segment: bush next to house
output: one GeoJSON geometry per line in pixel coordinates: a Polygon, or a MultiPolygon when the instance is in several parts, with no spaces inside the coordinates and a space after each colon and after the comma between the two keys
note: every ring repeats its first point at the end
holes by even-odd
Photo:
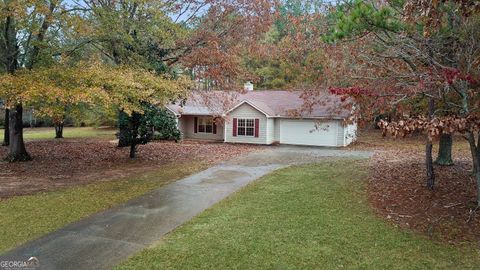
{"type": "Polygon", "coordinates": [[[119,115],[119,125],[124,131],[117,133],[117,137],[124,143],[118,146],[125,147],[131,147],[130,155],[131,159],[135,157],[136,146],[140,144],[145,144],[153,140],[173,140],[177,141],[181,139],[181,133],[177,127],[177,125],[175,117],[165,109],[151,104],[143,104],[143,113],[134,112],[130,115],[121,112],[119,115]]]}

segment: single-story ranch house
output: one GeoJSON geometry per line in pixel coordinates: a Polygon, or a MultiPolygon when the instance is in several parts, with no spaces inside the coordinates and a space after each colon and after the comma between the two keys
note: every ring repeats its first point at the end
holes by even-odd
{"type": "Polygon", "coordinates": [[[323,102],[310,106],[310,110],[305,110],[305,103],[300,91],[247,91],[243,93],[236,93],[217,91],[196,91],[182,104],[171,104],[166,107],[178,118],[178,126],[184,138],[191,139],[216,140],[231,143],[244,143],[270,145],[275,143],[297,145],[341,147],[349,145],[355,140],[357,127],[355,123],[347,124],[350,112],[342,108],[340,98],[333,96],[326,96],[323,102]]]}

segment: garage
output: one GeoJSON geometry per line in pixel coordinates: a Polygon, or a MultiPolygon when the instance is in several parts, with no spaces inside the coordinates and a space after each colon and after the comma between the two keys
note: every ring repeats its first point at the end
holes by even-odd
{"type": "MultiPolygon", "coordinates": [[[[338,146],[337,141],[338,130],[340,126],[337,121],[331,121],[320,123],[317,130],[315,126],[316,122],[313,120],[304,120],[282,119],[280,122],[280,143],[284,144],[301,145],[324,146],[338,146]]],[[[343,137],[343,129],[341,133],[343,137]]]]}

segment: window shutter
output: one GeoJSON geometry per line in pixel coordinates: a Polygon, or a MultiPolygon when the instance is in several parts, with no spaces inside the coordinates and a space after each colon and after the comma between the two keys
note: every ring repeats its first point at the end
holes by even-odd
{"type": "Polygon", "coordinates": [[[255,119],[255,137],[258,138],[259,136],[259,119],[255,119]]]}
{"type": "Polygon", "coordinates": [[[233,136],[236,137],[237,135],[237,118],[233,118],[233,136]]]}
{"type": "Polygon", "coordinates": [[[197,128],[198,130],[198,117],[194,117],[194,133],[197,133],[198,132],[197,128]]]}
{"type": "Polygon", "coordinates": [[[212,126],[213,124],[212,128],[213,130],[213,134],[217,134],[217,126],[215,122],[215,121],[214,119],[212,126]]]}

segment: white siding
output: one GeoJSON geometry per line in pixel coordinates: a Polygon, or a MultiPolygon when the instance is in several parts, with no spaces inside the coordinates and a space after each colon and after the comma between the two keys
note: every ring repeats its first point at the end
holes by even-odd
{"type": "Polygon", "coordinates": [[[240,143],[265,144],[268,144],[267,139],[267,118],[265,115],[248,104],[245,103],[229,113],[227,123],[226,121],[225,136],[225,142],[240,143]],[[252,137],[238,136],[233,136],[233,118],[252,118],[259,119],[259,138],[252,137]]]}
{"type": "Polygon", "coordinates": [[[337,132],[336,130],[337,138],[337,146],[345,146],[346,141],[345,140],[345,128],[342,121],[337,121],[337,132]]]}
{"type": "Polygon", "coordinates": [[[301,145],[324,146],[343,146],[343,129],[340,123],[342,121],[334,120],[317,122],[313,120],[280,119],[280,143],[288,144],[301,145]],[[341,129],[340,142],[339,139],[339,129],[341,129]]]}
{"type": "Polygon", "coordinates": [[[267,121],[267,144],[272,144],[274,141],[275,143],[275,125],[274,127],[275,122],[274,119],[270,118],[269,118],[265,121],[267,121]]]}
{"type": "Polygon", "coordinates": [[[354,123],[346,126],[344,130],[345,144],[345,146],[347,146],[353,142],[356,141],[357,137],[357,125],[358,124],[354,123]]]}
{"type": "MultiPolygon", "coordinates": [[[[217,124],[217,134],[205,133],[195,133],[194,130],[194,116],[182,116],[179,120],[179,127],[182,132],[183,136],[183,138],[188,139],[214,140],[222,140],[223,142],[224,134],[224,129],[223,124],[217,124]]],[[[200,117],[202,116],[197,116],[200,117]]]]}
{"type": "Polygon", "coordinates": [[[279,143],[281,139],[280,136],[281,123],[281,119],[277,118],[275,119],[274,120],[274,142],[278,142],[279,143]]]}

